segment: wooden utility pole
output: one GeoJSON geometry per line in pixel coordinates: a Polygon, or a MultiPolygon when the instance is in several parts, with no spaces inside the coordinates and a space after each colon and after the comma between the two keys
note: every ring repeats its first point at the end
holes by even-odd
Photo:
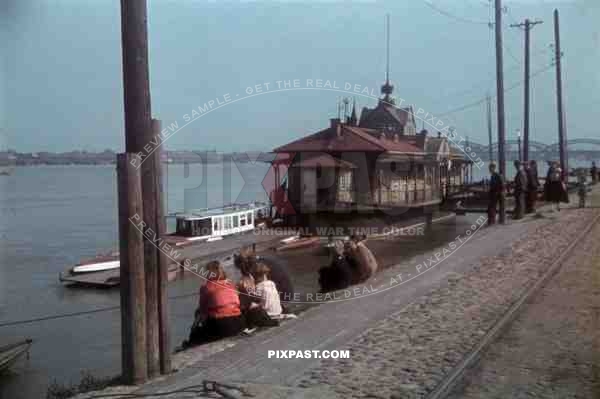
{"type": "Polygon", "coordinates": [[[567,139],[563,106],[561,63],[562,54],[560,44],[559,13],[555,8],[554,13],[555,58],[556,72],[556,86],[557,104],[558,124],[559,144],[560,164],[563,174],[563,181],[568,175],[568,163],[566,147],[567,139]]]}
{"type": "MultiPolygon", "coordinates": [[[[140,171],[141,181],[140,193],[143,211],[138,214],[144,234],[150,237],[160,237],[164,232],[164,227],[161,195],[160,158],[160,148],[153,147],[152,143],[158,141],[154,138],[160,131],[160,122],[151,122],[151,102],[149,84],[147,25],[147,7],[146,0],[121,0],[121,17],[125,129],[126,153],[142,155],[130,158],[131,165],[140,171]]],[[[144,261],[144,290],[145,294],[143,306],[146,315],[145,322],[145,349],[136,346],[136,355],[146,357],[146,377],[154,377],[161,371],[170,373],[170,355],[168,337],[168,319],[166,299],[166,277],[161,268],[167,268],[166,262],[162,265],[160,251],[156,245],[157,240],[153,241],[146,239],[143,243],[143,256],[138,257],[144,261]]],[[[125,297],[125,301],[138,301],[126,290],[122,290],[121,295],[125,297]]],[[[124,341],[124,354],[132,349],[125,347],[132,342],[124,341]]],[[[130,323],[124,323],[122,330],[128,330],[130,323]]],[[[122,257],[131,256],[122,253],[122,257]]],[[[125,376],[130,371],[124,370],[125,376]]]]}
{"type": "MultiPolygon", "coordinates": [[[[168,279],[168,268],[169,260],[165,250],[154,246],[156,254],[158,272],[156,282],[157,298],[158,332],[159,340],[158,349],[160,369],[161,374],[166,374],[171,372],[171,357],[168,303],[167,289],[168,279]]],[[[154,174],[152,173],[153,181],[151,187],[155,188],[154,196],[155,200],[155,230],[157,237],[163,238],[166,233],[166,222],[164,212],[164,197],[167,191],[163,185],[162,160],[162,147],[158,147],[153,155],[155,156],[154,174]]],[[[152,121],[152,131],[155,137],[161,133],[161,121],[154,119],[152,121]]]]}
{"type": "Polygon", "coordinates": [[[530,136],[529,129],[530,107],[530,31],[533,26],[543,23],[543,21],[530,21],[528,18],[523,23],[517,24],[512,24],[511,27],[516,27],[524,29],[525,35],[525,45],[524,43],[525,51],[524,62],[525,66],[524,85],[524,115],[523,138],[523,162],[529,162],[529,140],[530,136]]]}
{"type": "Polygon", "coordinates": [[[493,141],[492,134],[493,136],[492,117],[492,101],[491,96],[488,92],[487,98],[486,96],[487,110],[487,117],[488,139],[489,162],[491,162],[494,160],[493,153],[492,144],[493,146],[493,141]]]}
{"type": "MultiPolygon", "coordinates": [[[[498,152],[499,174],[506,180],[505,145],[505,121],[504,98],[503,56],[502,29],[502,0],[495,0],[495,28],[496,50],[497,93],[497,111],[498,133],[498,152]]],[[[499,223],[504,224],[506,219],[505,198],[505,193],[502,189],[499,201],[499,223]]]]}
{"type": "Polygon", "coordinates": [[[125,383],[132,384],[138,384],[147,380],[146,333],[146,309],[144,263],[144,241],[142,233],[132,221],[140,221],[143,213],[140,169],[135,167],[131,161],[136,158],[134,154],[117,154],[118,190],[120,261],[121,319],[122,353],[122,373],[125,383]]]}
{"type": "MultiPolygon", "coordinates": [[[[160,373],[160,357],[159,350],[160,344],[159,321],[159,294],[158,287],[160,274],[159,269],[159,256],[160,252],[153,239],[145,239],[144,244],[144,256],[146,276],[146,293],[147,337],[148,377],[152,378],[160,373]]],[[[160,194],[157,177],[157,170],[160,165],[158,148],[141,163],[142,177],[142,193],[144,213],[143,218],[146,225],[144,231],[150,237],[158,237],[158,208],[157,199],[160,194]]]]}
{"type": "Polygon", "coordinates": [[[151,127],[151,107],[149,83],[147,30],[146,23],[147,19],[146,0],[121,0],[122,53],[125,120],[125,130],[126,152],[133,153],[145,153],[144,146],[149,143],[152,136],[151,127]]]}

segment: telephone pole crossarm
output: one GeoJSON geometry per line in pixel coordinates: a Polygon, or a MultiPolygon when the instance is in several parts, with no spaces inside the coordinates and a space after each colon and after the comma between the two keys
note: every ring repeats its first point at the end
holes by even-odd
{"type": "MultiPolygon", "coordinates": [[[[523,156],[522,160],[525,162],[529,162],[529,144],[530,134],[529,130],[530,106],[530,31],[533,26],[544,22],[540,20],[532,21],[527,19],[522,23],[516,24],[512,24],[509,26],[521,28],[525,32],[524,55],[524,107],[523,130],[523,156]]],[[[518,156],[521,160],[521,155],[518,156]]]]}

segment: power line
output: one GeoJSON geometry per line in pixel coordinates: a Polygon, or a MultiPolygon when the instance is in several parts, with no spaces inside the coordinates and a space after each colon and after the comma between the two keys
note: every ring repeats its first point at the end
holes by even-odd
{"type": "MultiPolygon", "coordinates": [[[[471,103],[466,104],[441,114],[436,115],[438,118],[459,112],[473,107],[481,104],[486,101],[486,96],[480,99],[471,103]]],[[[553,68],[555,65],[549,65],[531,74],[529,78],[533,78],[548,70],[553,68]]],[[[504,89],[504,93],[508,92],[522,85],[524,81],[520,81],[504,89]]]]}
{"type": "MultiPolygon", "coordinates": [[[[111,306],[76,312],[58,314],[46,316],[35,318],[12,321],[0,323],[0,328],[4,327],[27,324],[38,322],[67,318],[93,314],[117,310],[120,309],[120,305],[111,306]]],[[[194,293],[190,293],[172,296],[167,299],[171,300],[192,297],[200,294],[197,292],[194,293]]]]}
{"type": "Polygon", "coordinates": [[[473,20],[455,15],[439,7],[427,0],[422,1],[429,7],[442,15],[460,22],[481,25],[485,25],[490,26],[491,22],[487,21],[479,21],[473,20]]]}

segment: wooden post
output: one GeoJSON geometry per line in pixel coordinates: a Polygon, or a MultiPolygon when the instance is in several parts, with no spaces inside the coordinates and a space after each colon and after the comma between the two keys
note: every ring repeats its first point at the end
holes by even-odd
{"type": "MultiPolygon", "coordinates": [[[[497,111],[498,133],[498,158],[499,174],[506,180],[505,143],[505,115],[504,92],[503,53],[502,31],[503,27],[502,22],[502,15],[503,11],[502,4],[502,0],[495,0],[495,27],[496,61],[497,85],[497,111]]],[[[506,220],[505,197],[504,191],[502,189],[499,200],[499,223],[504,224],[506,220]]]]}
{"type": "MultiPolygon", "coordinates": [[[[145,158],[141,166],[142,174],[142,195],[144,212],[143,217],[146,226],[144,230],[147,237],[144,241],[144,255],[146,279],[146,299],[147,335],[146,339],[148,364],[148,375],[150,379],[160,374],[160,359],[159,350],[160,346],[159,319],[159,283],[160,279],[159,264],[159,256],[161,252],[155,241],[159,235],[157,217],[159,213],[158,200],[160,193],[157,175],[160,167],[159,150],[157,149],[145,158]]],[[[151,133],[160,128],[160,122],[153,120],[151,133]]]]}
{"type": "Polygon", "coordinates": [[[493,154],[493,150],[492,145],[493,147],[492,132],[492,110],[491,97],[488,93],[487,98],[487,114],[488,136],[488,147],[489,155],[488,155],[490,164],[493,160],[494,162],[493,154]]]}
{"type": "Polygon", "coordinates": [[[558,123],[559,143],[559,150],[560,164],[563,174],[562,176],[563,180],[568,180],[568,159],[566,145],[567,145],[565,121],[563,105],[562,84],[561,61],[562,55],[560,39],[559,14],[557,9],[554,9],[554,16],[555,57],[556,73],[556,86],[557,108],[558,123]]]}
{"type": "MultiPolygon", "coordinates": [[[[170,333],[168,299],[167,291],[168,279],[168,265],[171,263],[164,250],[157,249],[158,270],[157,291],[158,323],[160,374],[168,374],[172,371],[171,362],[170,333]]],[[[161,156],[162,151],[160,146],[156,151],[156,161],[153,187],[159,188],[156,191],[156,226],[157,236],[162,238],[166,236],[166,226],[164,202],[164,196],[168,195],[164,185],[163,180],[161,156]]],[[[152,130],[155,136],[161,133],[161,120],[152,119],[152,130]]]]}
{"type": "Polygon", "coordinates": [[[122,51],[125,122],[125,130],[126,152],[133,153],[146,153],[143,147],[150,143],[152,136],[150,121],[151,117],[148,58],[147,29],[146,23],[147,17],[146,0],[121,0],[122,51]]]}
{"type": "MultiPolygon", "coordinates": [[[[136,188],[141,191],[142,211],[138,215],[145,225],[144,232],[150,239],[143,240],[144,255],[137,258],[144,261],[145,276],[144,281],[145,298],[143,303],[146,314],[145,325],[145,339],[135,343],[136,356],[145,356],[147,377],[155,377],[161,369],[159,348],[168,348],[168,319],[166,309],[166,297],[161,297],[167,280],[159,270],[161,263],[158,256],[159,252],[153,239],[161,235],[159,221],[163,212],[160,208],[160,150],[151,143],[156,142],[155,135],[160,132],[160,124],[156,125],[159,131],[152,130],[148,59],[147,26],[147,7],[146,0],[121,0],[122,53],[125,121],[125,137],[126,151],[137,156],[131,159],[131,164],[141,171],[141,186],[136,188]],[[138,342],[144,342],[145,348],[141,349],[138,342]]],[[[126,347],[132,343],[124,341],[124,353],[128,353],[131,349],[126,347]]],[[[163,365],[166,373],[169,356],[163,365]]],[[[132,301],[137,301],[140,296],[132,296],[132,301]]],[[[126,208],[127,203],[121,205],[126,208]]]]}
{"type": "MultiPolygon", "coordinates": [[[[523,154],[522,161],[529,162],[529,142],[530,136],[529,129],[530,107],[530,29],[532,25],[529,19],[525,19],[525,53],[524,57],[525,69],[524,101],[524,129],[523,154]]],[[[521,159],[521,152],[519,152],[519,159],[521,159]]]]}
{"type": "MultiPolygon", "coordinates": [[[[530,107],[530,32],[531,28],[538,24],[542,24],[542,21],[530,21],[528,18],[523,23],[517,24],[512,24],[511,27],[517,27],[523,29],[525,33],[525,40],[524,49],[525,53],[524,58],[525,67],[524,88],[524,122],[523,135],[524,133],[522,159],[525,163],[529,161],[529,141],[530,136],[529,131],[530,107]]],[[[521,151],[519,151],[519,159],[521,159],[521,151]]]]}
{"type": "Polygon", "coordinates": [[[136,157],[132,154],[117,154],[118,187],[119,229],[120,251],[120,285],[121,307],[122,357],[122,375],[126,384],[138,384],[147,380],[146,335],[146,310],[144,265],[143,236],[136,223],[142,221],[143,209],[141,194],[141,178],[140,171],[132,162],[136,157]]]}

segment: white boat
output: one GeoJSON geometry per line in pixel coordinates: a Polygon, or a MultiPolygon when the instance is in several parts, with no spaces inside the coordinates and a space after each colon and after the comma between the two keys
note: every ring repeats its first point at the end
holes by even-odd
{"type": "Polygon", "coordinates": [[[236,204],[221,208],[195,210],[191,210],[185,213],[177,213],[170,216],[176,217],[176,231],[175,235],[184,237],[189,241],[204,240],[210,242],[222,239],[225,236],[242,233],[255,229],[256,225],[261,223],[263,219],[268,217],[270,209],[270,204],[261,202],[262,203],[236,204]]]}
{"type": "Polygon", "coordinates": [[[86,273],[104,271],[108,270],[117,269],[120,267],[120,260],[114,260],[112,261],[107,261],[87,264],[74,266],[71,273],[86,273]]]}
{"type": "Polygon", "coordinates": [[[8,176],[12,175],[13,171],[13,169],[12,168],[0,167],[0,176],[8,176]]]}
{"type": "Polygon", "coordinates": [[[74,266],[69,270],[70,274],[75,274],[99,272],[117,269],[120,267],[120,260],[118,251],[111,251],[109,252],[101,253],[92,258],[82,261],[74,266]]]}

